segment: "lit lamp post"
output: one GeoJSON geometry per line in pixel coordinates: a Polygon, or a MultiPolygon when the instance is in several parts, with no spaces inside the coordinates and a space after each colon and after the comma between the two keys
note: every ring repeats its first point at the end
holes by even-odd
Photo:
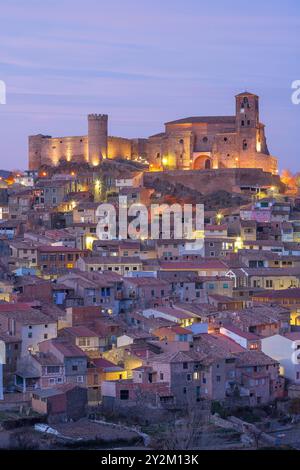
{"type": "Polygon", "coordinates": [[[216,214],[217,224],[220,225],[221,221],[223,217],[224,216],[220,213],[218,213],[216,214]]]}
{"type": "Polygon", "coordinates": [[[167,157],[163,157],[162,160],[162,164],[164,170],[168,165],[168,159],[167,157]]]}

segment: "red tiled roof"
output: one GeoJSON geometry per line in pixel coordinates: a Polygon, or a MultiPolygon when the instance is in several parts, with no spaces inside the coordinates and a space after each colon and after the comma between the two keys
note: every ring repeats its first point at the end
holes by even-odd
{"type": "Polygon", "coordinates": [[[77,252],[82,252],[85,250],[80,250],[80,249],[62,246],[44,245],[43,246],[39,246],[38,249],[39,252],[72,252],[79,253],[77,252]]]}
{"type": "Polygon", "coordinates": [[[243,338],[250,340],[259,340],[259,336],[258,336],[253,333],[245,331],[243,331],[239,328],[234,325],[230,324],[229,325],[225,324],[224,323],[223,328],[228,330],[243,338]]]}
{"type": "Polygon", "coordinates": [[[286,333],[284,336],[289,339],[293,341],[295,341],[300,340],[300,332],[289,332],[291,333],[286,333]]]}
{"type": "Polygon", "coordinates": [[[63,330],[64,331],[72,335],[72,336],[81,337],[96,337],[98,336],[97,333],[96,333],[85,326],[75,326],[71,327],[68,327],[63,330]]]}
{"type": "Polygon", "coordinates": [[[54,339],[53,343],[56,349],[57,349],[66,357],[86,357],[86,354],[78,347],[65,341],[59,341],[61,340],[55,341],[54,339]]]}
{"type": "Polygon", "coordinates": [[[224,262],[217,260],[204,260],[206,261],[198,260],[194,260],[190,261],[175,261],[161,262],[160,266],[162,270],[166,269],[170,270],[175,269],[192,269],[199,270],[203,269],[204,270],[208,269],[223,270],[225,271],[228,270],[228,266],[224,262]]]}
{"type": "Polygon", "coordinates": [[[119,366],[108,360],[104,358],[96,358],[98,359],[93,359],[93,362],[97,368],[119,370],[119,371],[123,370],[122,367],[119,366]]]}

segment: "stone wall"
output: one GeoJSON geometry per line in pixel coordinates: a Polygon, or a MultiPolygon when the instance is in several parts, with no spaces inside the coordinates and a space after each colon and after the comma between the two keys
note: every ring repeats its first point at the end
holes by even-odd
{"type": "Polygon", "coordinates": [[[132,154],[131,141],[130,139],[125,139],[127,138],[109,136],[108,139],[108,157],[110,158],[114,158],[121,157],[130,159],[132,154]]]}
{"type": "Polygon", "coordinates": [[[151,183],[156,179],[169,182],[173,184],[180,183],[203,194],[209,194],[221,190],[225,190],[229,192],[240,192],[240,187],[243,186],[259,185],[264,186],[272,186],[272,185],[283,188],[279,176],[264,172],[259,169],[243,169],[238,169],[199,170],[181,171],[180,170],[159,172],[146,172],[144,175],[144,183],[146,187],[151,187],[151,183]]]}

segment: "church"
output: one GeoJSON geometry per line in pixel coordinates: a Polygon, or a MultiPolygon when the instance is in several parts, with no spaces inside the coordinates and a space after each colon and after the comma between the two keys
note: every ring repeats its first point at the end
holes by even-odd
{"type": "Polygon", "coordinates": [[[104,158],[113,158],[140,159],[148,162],[150,171],[181,170],[207,170],[227,168],[258,168],[273,174],[278,174],[277,159],[270,155],[267,145],[265,133],[265,126],[259,121],[259,97],[252,93],[246,92],[238,94],[235,98],[235,115],[229,116],[197,116],[185,118],[165,123],[165,128],[164,132],[145,138],[127,139],[129,138],[108,136],[107,128],[108,122],[108,116],[104,114],[88,114],[88,136],[56,137],[40,134],[29,137],[29,170],[37,170],[44,165],[58,165],[61,160],[80,162],[86,162],[93,166],[99,165],[104,158]]]}

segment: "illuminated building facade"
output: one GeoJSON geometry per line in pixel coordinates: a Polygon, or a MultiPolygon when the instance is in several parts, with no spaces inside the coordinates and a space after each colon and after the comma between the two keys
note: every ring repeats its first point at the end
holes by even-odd
{"type": "Polygon", "coordinates": [[[204,170],[228,168],[258,168],[273,174],[277,174],[277,159],[269,154],[265,136],[264,125],[259,120],[259,96],[248,92],[236,95],[236,114],[231,116],[200,116],[186,118],[165,123],[165,132],[151,136],[147,139],[132,139],[108,136],[107,128],[108,122],[108,116],[104,114],[88,114],[88,135],[71,137],[53,137],[39,134],[29,137],[29,170],[37,170],[43,165],[58,165],[61,160],[72,162],[86,162],[95,167],[105,158],[113,158],[120,157],[128,159],[136,159],[140,157],[150,164],[150,169],[159,171],[177,169],[186,170],[193,169],[204,170]]]}

